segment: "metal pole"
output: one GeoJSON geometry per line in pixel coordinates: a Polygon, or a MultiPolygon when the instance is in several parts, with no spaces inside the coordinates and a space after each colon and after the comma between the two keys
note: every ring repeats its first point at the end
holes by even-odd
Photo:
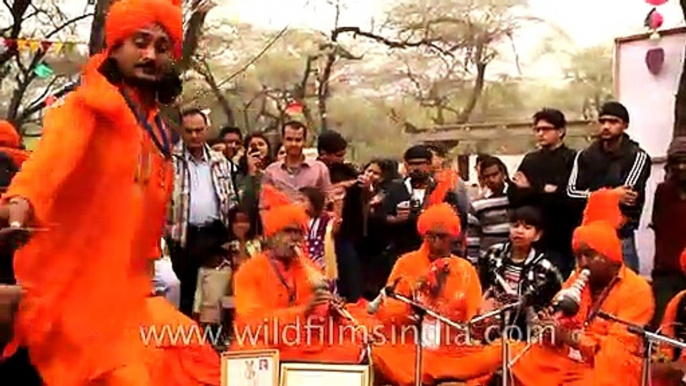
{"type": "Polygon", "coordinates": [[[507,332],[507,328],[508,324],[507,322],[510,313],[504,308],[501,313],[501,342],[502,346],[501,350],[502,354],[502,375],[501,386],[508,386],[509,380],[509,346],[507,332]]]}
{"type": "Polygon", "coordinates": [[[416,310],[417,312],[417,342],[415,346],[415,386],[422,386],[422,367],[423,345],[423,328],[424,312],[420,310],[416,310]]]}

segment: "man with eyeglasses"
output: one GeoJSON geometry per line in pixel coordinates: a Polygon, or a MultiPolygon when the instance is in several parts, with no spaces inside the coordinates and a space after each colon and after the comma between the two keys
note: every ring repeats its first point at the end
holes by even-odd
{"type": "Polygon", "coordinates": [[[613,188],[620,197],[622,215],[627,219],[618,232],[622,242],[623,255],[626,265],[638,273],[639,261],[635,243],[635,231],[638,227],[645,200],[645,188],[651,172],[651,158],[641,147],[626,134],[629,123],[629,112],[620,102],[609,102],[602,106],[599,116],[600,129],[596,140],[586,149],[579,153],[576,157],[567,188],[568,196],[580,203],[585,204],[591,192],[604,188],[613,188]]]}
{"type": "Polygon", "coordinates": [[[565,278],[574,268],[575,260],[571,250],[571,239],[574,228],[578,223],[578,211],[571,210],[565,188],[571,172],[576,152],[563,144],[566,133],[566,119],[563,113],[557,109],[545,108],[533,114],[533,131],[538,143],[539,149],[526,155],[513,179],[516,188],[509,191],[511,206],[536,205],[544,215],[544,232],[539,244],[541,250],[546,252],[565,278]]]}

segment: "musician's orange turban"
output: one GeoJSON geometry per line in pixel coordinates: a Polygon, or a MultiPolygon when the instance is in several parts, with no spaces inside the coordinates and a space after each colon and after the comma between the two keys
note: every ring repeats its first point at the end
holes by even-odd
{"type": "Polygon", "coordinates": [[[21,138],[15,127],[9,122],[5,120],[0,120],[0,152],[7,154],[13,161],[17,167],[21,167],[24,161],[30,157],[30,153],[20,148],[21,142],[21,138]]]}
{"type": "Polygon", "coordinates": [[[574,231],[573,238],[573,247],[576,252],[582,245],[586,245],[610,260],[619,263],[623,262],[622,246],[621,241],[618,236],[618,230],[622,223],[623,219],[619,205],[619,197],[614,191],[607,189],[602,189],[591,194],[584,212],[583,220],[581,226],[574,231]]]}
{"type": "Polygon", "coordinates": [[[15,148],[19,148],[21,139],[17,131],[13,125],[9,122],[5,120],[0,120],[0,146],[4,147],[15,148]]]}
{"type": "Polygon", "coordinates": [[[455,210],[448,203],[440,203],[442,204],[432,205],[419,216],[417,225],[419,234],[423,236],[428,232],[440,230],[441,231],[446,232],[455,237],[459,237],[461,233],[461,222],[455,210]]]}
{"type": "Polygon", "coordinates": [[[182,0],[118,0],[110,7],[105,26],[106,47],[110,50],[140,29],[151,24],[159,24],[168,34],[174,45],[173,56],[179,59],[182,53],[183,29],[182,0]]]}
{"type": "Polygon", "coordinates": [[[291,202],[286,195],[280,192],[272,186],[266,184],[262,186],[260,201],[261,201],[263,230],[265,236],[269,237],[290,226],[296,226],[306,230],[309,222],[309,218],[303,205],[291,202]]]}

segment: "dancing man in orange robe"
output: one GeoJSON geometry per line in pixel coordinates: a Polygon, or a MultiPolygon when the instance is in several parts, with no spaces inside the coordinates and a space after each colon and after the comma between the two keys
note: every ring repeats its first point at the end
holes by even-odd
{"type": "MultiPolygon", "coordinates": [[[[686,382],[686,350],[675,350],[672,346],[661,345],[659,350],[660,354],[660,363],[652,363],[652,381],[654,386],[679,386],[686,382]]],[[[679,293],[672,298],[668,304],[665,311],[659,332],[668,337],[678,340],[682,342],[686,342],[685,330],[686,322],[683,316],[686,309],[686,290],[679,293]]],[[[686,275],[686,250],[684,250],[681,255],[680,259],[682,270],[686,275]]]]}
{"type": "Polygon", "coordinates": [[[567,288],[576,281],[583,267],[590,271],[588,283],[582,290],[579,312],[573,318],[560,318],[542,314],[542,320],[555,326],[554,345],[548,340],[547,344],[535,344],[511,367],[519,384],[526,386],[544,385],[549,386],[605,386],[616,385],[631,386],[640,384],[642,342],[639,337],[629,332],[625,325],[593,316],[599,310],[613,315],[622,320],[639,325],[647,325],[651,320],[654,310],[654,302],[650,286],[647,281],[623,265],[621,242],[616,234],[622,220],[617,194],[609,190],[600,190],[592,194],[585,210],[582,225],[574,231],[573,247],[578,259],[577,264],[579,268],[562,287],[567,288]]]}
{"type": "Polygon", "coordinates": [[[165,325],[188,329],[195,326],[158,299],[150,298],[153,260],[160,256],[159,246],[171,193],[172,173],[170,132],[158,116],[158,104],[170,102],[180,94],[180,78],[171,73],[171,60],[180,57],[183,31],[181,0],[119,0],[110,7],[105,26],[107,50],[89,59],[79,88],[67,96],[62,104],[51,109],[45,117],[43,136],[38,149],[17,174],[3,199],[2,214],[17,235],[35,229],[27,244],[17,251],[15,262],[16,277],[24,292],[16,317],[14,340],[3,353],[8,357],[20,345],[28,348],[30,358],[47,386],[105,385],[109,386],[220,385],[220,360],[210,345],[202,342],[144,342],[142,328],[165,325]]]}
{"type": "Polygon", "coordinates": [[[235,310],[235,339],[232,346],[232,350],[278,349],[281,360],[288,361],[356,364],[363,359],[363,341],[366,330],[361,326],[357,330],[349,320],[342,318],[332,306],[332,298],[322,272],[301,252],[307,250],[303,243],[309,220],[302,205],[289,203],[287,198],[270,185],[264,185],[262,192],[261,204],[269,208],[262,215],[265,236],[268,240],[269,248],[242,264],[234,276],[235,310]]]}
{"type": "MultiPolygon", "coordinates": [[[[430,206],[418,218],[418,231],[425,238],[420,250],[403,255],[396,263],[388,280],[388,285],[396,287],[394,292],[416,300],[435,312],[455,322],[465,322],[476,315],[481,306],[482,294],[478,273],[469,261],[450,254],[452,243],[461,233],[460,219],[451,206],[441,202],[445,191],[437,188],[429,199],[430,206]]],[[[484,377],[496,371],[501,363],[501,350],[499,345],[485,346],[469,341],[470,337],[466,333],[444,324],[427,315],[422,327],[429,338],[423,347],[422,364],[422,382],[429,383],[452,380],[469,381],[484,377]]],[[[381,375],[396,385],[412,385],[415,381],[415,367],[416,329],[411,306],[389,297],[379,309],[377,317],[386,327],[386,341],[381,345],[375,344],[372,349],[374,362],[381,375]]]]}

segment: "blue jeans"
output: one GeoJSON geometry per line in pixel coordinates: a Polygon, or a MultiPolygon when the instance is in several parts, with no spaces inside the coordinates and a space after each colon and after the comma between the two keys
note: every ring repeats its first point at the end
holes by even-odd
{"type": "Polygon", "coordinates": [[[622,251],[625,265],[637,273],[639,272],[639,258],[636,247],[635,240],[635,233],[632,232],[631,235],[621,240],[622,242],[622,251]]]}

